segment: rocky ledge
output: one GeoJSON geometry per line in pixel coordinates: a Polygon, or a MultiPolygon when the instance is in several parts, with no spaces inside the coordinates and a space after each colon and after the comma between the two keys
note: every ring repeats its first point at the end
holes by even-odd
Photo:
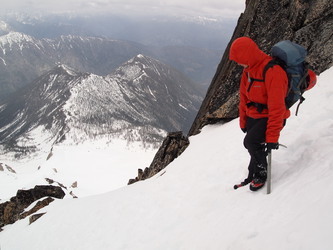
{"type": "MultiPolygon", "coordinates": [[[[3,226],[14,223],[18,220],[23,219],[35,213],[55,200],[52,198],[61,199],[65,196],[65,192],[59,187],[48,185],[36,185],[33,189],[25,190],[18,190],[16,196],[13,197],[8,201],[4,203],[0,204],[0,231],[3,226]],[[27,211],[25,211],[30,205],[38,200],[34,206],[27,211]]],[[[30,223],[31,223],[44,214],[42,213],[33,215],[30,219],[30,223]]]]}
{"type": "Polygon", "coordinates": [[[129,180],[128,184],[132,184],[138,181],[144,180],[150,178],[163,169],[171,162],[176,158],[186,149],[189,144],[188,138],[184,136],[182,132],[172,132],[167,135],[149,167],[144,169],[146,170],[138,169],[138,176],[134,179],[129,180]]]}

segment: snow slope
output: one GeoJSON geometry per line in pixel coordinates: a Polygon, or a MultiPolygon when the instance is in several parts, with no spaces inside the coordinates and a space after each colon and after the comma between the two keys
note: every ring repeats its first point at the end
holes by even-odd
{"type": "Polygon", "coordinates": [[[248,155],[242,146],[243,134],[239,129],[237,119],[225,125],[214,125],[206,126],[199,135],[191,137],[189,148],[160,174],[148,180],[107,193],[79,199],[68,199],[56,201],[46,209],[47,213],[31,226],[26,219],[6,227],[0,234],[0,245],[2,250],[12,249],[118,249],[152,250],[159,249],[211,250],[230,249],[234,250],[245,249],[277,249],[317,249],[326,250],[333,249],[332,227],[333,223],[333,151],[333,108],[331,102],[333,95],[333,88],[330,81],[333,77],[333,67],[320,76],[318,85],[304,96],[308,99],[301,106],[298,117],[291,117],[282,133],[280,142],[288,146],[288,149],[282,149],[273,152],[272,194],[267,195],[265,189],[254,193],[246,187],[233,191],[233,185],[244,178],[247,174],[248,155]]]}
{"type": "Polygon", "coordinates": [[[127,185],[129,179],[137,176],[138,167],[143,169],[150,164],[155,154],[157,149],[152,147],[143,147],[142,142],[133,142],[129,143],[125,140],[119,139],[114,139],[110,141],[108,138],[89,140],[76,145],[62,143],[58,145],[44,145],[44,152],[40,152],[32,158],[28,158],[19,161],[5,160],[1,157],[3,167],[3,171],[0,170],[0,203],[4,202],[15,196],[18,189],[28,189],[32,188],[36,185],[47,185],[50,183],[45,179],[54,180],[53,185],[61,184],[67,188],[66,193],[72,193],[79,198],[111,191],[127,185]],[[46,150],[52,148],[52,153],[46,150]]]}

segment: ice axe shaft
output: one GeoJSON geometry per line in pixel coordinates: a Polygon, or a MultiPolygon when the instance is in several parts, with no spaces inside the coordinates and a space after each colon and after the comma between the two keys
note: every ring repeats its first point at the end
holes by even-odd
{"type": "Polygon", "coordinates": [[[267,194],[270,194],[271,192],[271,179],[272,163],[272,152],[268,152],[268,158],[267,173],[267,194]]]}
{"type": "MultiPolygon", "coordinates": [[[[267,194],[270,194],[271,192],[271,184],[272,168],[272,151],[269,151],[267,154],[268,159],[267,160],[267,194]]],[[[287,148],[287,146],[282,144],[279,144],[280,147],[287,148]]]]}

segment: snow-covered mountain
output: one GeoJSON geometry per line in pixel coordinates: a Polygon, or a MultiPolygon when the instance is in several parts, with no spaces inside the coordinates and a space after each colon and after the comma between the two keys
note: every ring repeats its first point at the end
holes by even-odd
{"type": "Polygon", "coordinates": [[[202,99],[194,87],[193,83],[176,70],[152,58],[139,54],[105,77],[87,73],[81,73],[61,64],[39,78],[33,83],[10,96],[0,104],[0,139],[1,143],[0,150],[0,183],[6,184],[0,193],[0,199],[14,195],[18,189],[37,185],[48,184],[50,179],[66,187],[80,197],[97,193],[102,189],[109,191],[125,185],[130,177],[135,176],[138,168],[144,168],[150,164],[157,149],[168,131],[187,130],[193,120],[202,99]],[[71,188],[72,183],[79,183],[77,188],[71,188]],[[91,178],[98,180],[98,183],[91,182],[91,178]]]}
{"type": "Polygon", "coordinates": [[[0,116],[4,117],[0,123],[0,140],[4,150],[21,152],[39,150],[35,131],[43,131],[43,135],[48,135],[51,143],[59,143],[65,140],[69,143],[80,143],[88,139],[107,138],[120,138],[130,141],[139,141],[150,144],[160,143],[166,131],[176,131],[180,130],[187,131],[194,118],[202,99],[199,92],[191,81],[176,70],[154,59],[140,54],[121,66],[113,73],[105,77],[84,73],[79,73],[63,65],[58,66],[1,103],[0,116]]]}
{"type": "Polygon", "coordinates": [[[331,100],[333,93],[331,81],[333,73],[332,67],[319,77],[317,86],[305,94],[306,101],[302,104],[298,117],[291,116],[281,134],[281,142],[289,147],[273,151],[272,171],[272,193],[267,196],[265,188],[253,193],[246,187],[234,191],[233,186],[247,175],[248,154],[242,144],[244,134],[240,131],[237,119],[225,124],[207,125],[199,135],[190,137],[190,145],[184,153],[167,167],[163,172],[148,180],[110,192],[86,198],[73,200],[70,195],[66,200],[58,200],[40,212],[47,212],[44,216],[29,226],[28,218],[7,226],[0,234],[1,249],[48,249],[106,249],[144,250],[167,249],[216,250],[225,249],[270,250],[293,249],[311,250],[316,249],[330,250],[333,246],[332,230],[333,218],[332,214],[333,204],[333,158],[332,154],[333,140],[332,104],[331,100]]]}
{"type": "Polygon", "coordinates": [[[74,72],[74,71],[61,65],[39,78],[32,84],[9,96],[6,100],[1,103],[1,116],[5,118],[1,120],[1,129],[0,134],[2,145],[4,149],[8,148],[9,151],[13,149],[17,151],[35,151],[37,143],[35,141],[35,137],[31,135],[36,129],[43,128],[43,134],[49,134],[49,141],[59,142],[64,135],[66,128],[65,120],[66,116],[63,108],[66,102],[71,96],[70,90],[82,81],[87,75],[74,72]]]}
{"type": "MultiPolygon", "coordinates": [[[[197,83],[208,83],[212,77],[220,58],[220,53],[211,50],[189,47],[175,47],[157,48],[143,45],[135,42],[116,40],[108,38],[76,36],[71,35],[63,36],[52,39],[38,39],[32,36],[17,32],[12,31],[7,34],[0,37],[0,72],[1,76],[0,83],[0,98],[31,82],[43,74],[50,70],[59,63],[64,64],[83,72],[87,72],[99,75],[104,76],[110,73],[122,64],[138,54],[144,54],[160,60],[176,68],[197,83]]],[[[204,93],[204,87],[202,91],[204,93]]]]}
{"type": "Polygon", "coordinates": [[[181,73],[177,70],[162,63],[150,57],[141,54],[125,63],[105,79],[112,81],[118,82],[122,90],[127,96],[126,101],[132,107],[133,111],[125,111],[124,116],[129,114],[133,115],[130,119],[140,124],[148,123],[161,128],[167,131],[177,131],[182,129],[186,134],[191,125],[202,100],[201,95],[201,89],[181,73]]]}
{"type": "Polygon", "coordinates": [[[134,41],[147,45],[154,46],[169,46],[180,45],[221,50],[225,47],[237,21],[235,18],[230,18],[212,17],[201,15],[178,15],[174,13],[171,15],[164,15],[161,13],[146,13],[142,15],[129,14],[126,10],[126,13],[121,14],[109,13],[88,13],[84,14],[74,13],[62,13],[57,14],[43,13],[36,14],[18,13],[9,13],[0,17],[6,22],[13,27],[14,31],[25,33],[38,38],[55,38],[64,35],[112,37],[116,39],[134,41]]]}
{"type": "Polygon", "coordinates": [[[146,51],[142,45],[135,43],[124,41],[117,41],[111,39],[92,37],[62,36],[56,39],[37,39],[24,33],[14,32],[10,32],[0,38],[0,71],[2,78],[0,81],[0,87],[2,91],[1,97],[19,88],[28,84],[60,63],[64,64],[83,72],[87,72],[102,75],[106,75],[123,63],[138,54],[146,51]]]}

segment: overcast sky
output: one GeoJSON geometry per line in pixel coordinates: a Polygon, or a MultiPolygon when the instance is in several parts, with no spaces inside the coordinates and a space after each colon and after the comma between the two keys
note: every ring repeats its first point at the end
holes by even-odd
{"type": "Polygon", "coordinates": [[[107,11],[113,12],[124,11],[131,13],[156,14],[160,14],[164,13],[171,14],[195,15],[228,17],[238,17],[245,7],[245,0],[163,0],[165,1],[157,0],[1,0],[1,7],[2,11],[40,11],[61,12],[66,11],[75,12],[80,11],[84,12],[107,11]]]}

